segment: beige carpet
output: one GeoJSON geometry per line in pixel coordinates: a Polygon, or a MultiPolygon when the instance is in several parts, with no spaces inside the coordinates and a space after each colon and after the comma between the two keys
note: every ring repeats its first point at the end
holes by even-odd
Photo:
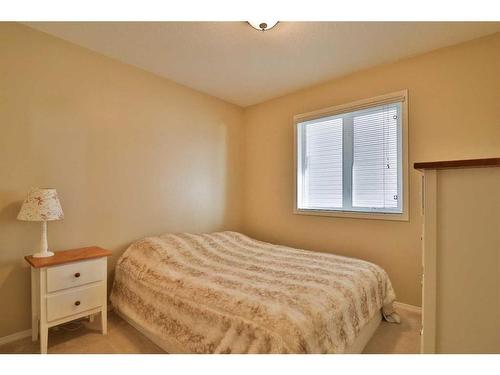
{"type": "MultiPolygon", "coordinates": [[[[108,335],[104,336],[100,334],[98,318],[92,323],[85,321],[72,323],[59,327],[52,328],[49,333],[48,352],[54,354],[88,354],[92,353],[101,354],[119,353],[126,354],[136,353],[140,354],[155,353],[164,353],[161,349],[119,317],[111,312],[108,318],[108,335]]],[[[380,326],[366,347],[364,353],[419,353],[420,336],[419,331],[421,325],[420,320],[420,314],[406,310],[398,309],[402,319],[402,324],[391,324],[383,321],[380,326]]],[[[31,337],[0,346],[0,353],[6,354],[31,353],[39,353],[39,342],[31,342],[31,337]]]]}
{"type": "MultiPolygon", "coordinates": [[[[86,321],[71,323],[49,329],[48,354],[112,354],[116,353],[127,354],[137,353],[141,354],[154,353],[163,353],[163,350],[157,346],[135,329],[115,314],[111,313],[108,314],[108,334],[104,337],[100,331],[100,321],[97,317],[93,323],[86,321]]],[[[30,337],[0,346],[0,353],[39,353],[39,342],[32,342],[30,337]]]]}
{"type": "Polygon", "coordinates": [[[372,338],[368,343],[363,352],[367,354],[416,354],[420,353],[420,344],[421,314],[407,309],[398,308],[397,311],[401,317],[401,324],[395,324],[382,321],[380,325],[372,338]]]}

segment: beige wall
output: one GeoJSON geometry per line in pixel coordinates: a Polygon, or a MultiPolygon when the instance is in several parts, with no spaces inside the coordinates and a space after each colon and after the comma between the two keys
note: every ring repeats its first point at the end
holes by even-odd
{"type": "Polygon", "coordinates": [[[95,244],[114,250],[110,268],[128,244],[137,238],[169,231],[210,231],[224,229],[240,230],[240,157],[243,112],[240,108],[47,35],[14,23],[0,23],[0,337],[30,328],[29,269],[23,264],[22,257],[33,252],[38,241],[40,228],[37,223],[18,222],[16,218],[22,200],[31,186],[57,187],[65,214],[64,221],[49,223],[49,245],[54,250],[95,244]]]}
{"type": "Polygon", "coordinates": [[[421,300],[420,278],[421,262],[420,236],[422,221],[420,215],[420,175],[410,168],[410,222],[402,222],[293,215],[293,132],[292,119],[294,115],[404,89],[409,89],[409,162],[488,157],[499,157],[500,151],[500,33],[491,36],[402,61],[361,72],[245,109],[245,162],[243,228],[247,234],[262,240],[315,250],[337,253],[369,260],[381,265],[388,271],[400,301],[420,306],[421,300]]]}

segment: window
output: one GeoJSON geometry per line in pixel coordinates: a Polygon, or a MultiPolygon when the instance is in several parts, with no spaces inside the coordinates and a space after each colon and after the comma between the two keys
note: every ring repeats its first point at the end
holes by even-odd
{"type": "Polygon", "coordinates": [[[372,218],[389,218],[403,220],[407,220],[406,197],[406,153],[407,135],[405,118],[406,114],[406,91],[324,110],[310,114],[300,115],[295,117],[296,135],[296,213],[349,216],[356,216],[372,218]]]}

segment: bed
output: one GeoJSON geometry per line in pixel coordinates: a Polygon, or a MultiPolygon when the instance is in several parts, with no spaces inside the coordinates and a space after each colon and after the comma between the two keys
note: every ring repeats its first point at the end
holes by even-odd
{"type": "Polygon", "coordinates": [[[258,241],[236,232],[218,232],[209,234],[170,234],[145,238],[132,244],[121,257],[116,266],[111,302],[116,312],[132,325],[169,353],[360,353],[375,331],[383,316],[389,321],[399,321],[392,307],[395,294],[387,274],[382,268],[372,263],[352,258],[291,248],[258,241]]]}

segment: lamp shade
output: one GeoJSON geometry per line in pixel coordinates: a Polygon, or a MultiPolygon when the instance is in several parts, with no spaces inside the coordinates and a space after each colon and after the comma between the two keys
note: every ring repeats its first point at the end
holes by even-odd
{"type": "Polygon", "coordinates": [[[60,220],[64,218],[64,216],[56,190],[57,189],[47,189],[35,188],[29,192],[25,200],[17,217],[18,220],[31,221],[47,221],[60,220]]]}

